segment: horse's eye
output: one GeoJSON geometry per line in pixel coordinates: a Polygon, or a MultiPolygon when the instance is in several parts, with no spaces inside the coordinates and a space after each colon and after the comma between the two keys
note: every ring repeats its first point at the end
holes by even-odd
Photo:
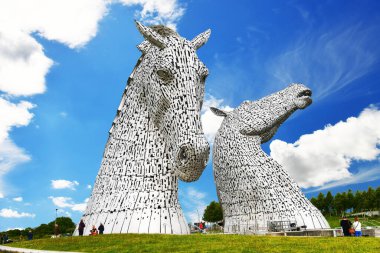
{"type": "Polygon", "coordinates": [[[158,69],[157,74],[161,80],[162,79],[164,81],[170,81],[172,78],[172,76],[170,72],[166,70],[159,70],[158,69]]]}

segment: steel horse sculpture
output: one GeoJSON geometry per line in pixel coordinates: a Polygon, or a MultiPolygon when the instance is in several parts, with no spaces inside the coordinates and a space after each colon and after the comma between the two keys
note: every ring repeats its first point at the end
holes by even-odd
{"type": "MultiPolygon", "coordinates": [[[[179,36],[175,31],[163,26],[147,27],[136,21],[136,26],[145,39],[138,47],[142,54],[129,78],[109,134],[100,169],[93,190],[82,218],[86,226],[83,234],[88,235],[92,226],[103,223],[105,228],[104,233],[148,233],[189,234],[189,229],[178,201],[178,179],[188,182],[195,181],[201,176],[209,157],[209,145],[205,139],[200,120],[200,111],[203,100],[205,80],[209,71],[196,55],[196,50],[206,43],[210,35],[210,29],[189,41],[179,36]]],[[[74,234],[78,234],[77,229],[74,234]]]]}
{"type": "Polygon", "coordinates": [[[304,226],[308,229],[330,228],[327,221],[317,208],[312,205],[295,182],[281,166],[261,149],[261,144],[270,140],[276,132],[280,125],[294,112],[298,109],[303,109],[311,104],[311,91],[302,84],[293,84],[283,90],[256,101],[247,101],[231,112],[225,112],[215,108],[211,108],[215,114],[225,117],[221,126],[216,135],[213,148],[213,165],[218,197],[222,207],[225,222],[224,231],[230,233],[252,233],[259,234],[273,230],[271,226],[278,224],[294,223],[299,227],[304,226]]]}

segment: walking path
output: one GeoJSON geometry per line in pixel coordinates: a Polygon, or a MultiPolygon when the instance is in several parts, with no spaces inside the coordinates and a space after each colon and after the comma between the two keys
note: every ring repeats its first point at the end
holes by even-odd
{"type": "Polygon", "coordinates": [[[40,250],[29,249],[23,248],[19,248],[4,246],[0,246],[0,252],[10,252],[27,253],[40,253],[44,252],[53,253],[63,253],[61,252],[70,253],[79,253],[77,252],[59,251],[40,250]]]}

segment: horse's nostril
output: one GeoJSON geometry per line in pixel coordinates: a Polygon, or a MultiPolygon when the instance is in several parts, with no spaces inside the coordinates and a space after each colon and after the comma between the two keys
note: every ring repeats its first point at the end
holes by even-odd
{"type": "Polygon", "coordinates": [[[178,157],[180,161],[185,162],[187,159],[188,161],[187,147],[181,147],[179,151],[178,157]]]}

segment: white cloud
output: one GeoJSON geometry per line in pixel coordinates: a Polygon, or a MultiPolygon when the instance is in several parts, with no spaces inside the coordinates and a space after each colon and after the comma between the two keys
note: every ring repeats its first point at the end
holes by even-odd
{"type": "Polygon", "coordinates": [[[309,86],[313,91],[313,97],[316,99],[321,99],[339,90],[373,70],[374,66],[378,61],[380,53],[372,35],[380,32],[378,26],[369,27],[365,27],[359,24],[352,24],[347,20],[344,27],[329,27],[327,32],[314,30],[309,33],[305,32],[301,38],[300,38],[269,64],[268,71],[271,73],[282,83],[302,82],[309,86]]]}
{"type": "Polygon", "coordinates": [[[67,112],[60,112],[59,114],[62,118],[66,118],[68,116],[67,112]]]}
{"type": "Polygon", "coordinates": [[[202,219],[204,211],[207,206],[206,199],[205,201],[206,195],[207,194],[198,190],[193,187],[189,186],[184,189],[179,191],[181,206],[183,206],[184,213],[188,222],[196,222],[200,220],[198,219],[202,219]]]}
{"type": "Polygon", "coordinates": [[[24,212],[20,213],[17,211],[10,209],[4,208],[0,210],[0,217],[7,218],[18,218],[29,217],[34,218],[35,216],[35,214],[27,213],[24,212]]]}
{"type": "Polygon", "coordinates": [[[51,184],[53,189],[68,189],[75,190],[75,187],[79,185],[80,184],[76,181],[71,181],[60,179],[62,180],[51,180],[51,184]]]}
{"type": "Polygon", "coordinates": [[[135,5],[139,5],[143,8],[140,12],[136,12],[139,19],[148,24],[164,24],[174,29],[176,28],[176,24],[181,17],[183,16],[185,9],[179,4],[177,0],[116,0],[123,4],[129,6],[135,5]]]}
{"type": "Polygon", "coordinates": [[[275,140],[270,144],[271,156],[281,164],[287,170],[300,186],[305,188],[322,186],[327,185],[334,186],[334,181],[345,180],[352,182],[359,179],[361,182],[370,181],[373,177],[373,173],[369,171],[362,171],[358,174],[352,174],[349,170],[352,161],[373,161],[379,158],[380,150],[378,146],[380,143],[380,111],[375,106],[371,106],[362,111],[358,117],[350,117],[344,122],[341,121],[334,125],[328,125],[322,130],[318,130],[310,134],[303,135],[294,143],[287,143],[280,140],[275,140]]]}
{"type": "Polygon", "coordinates": [[[24,201],[23,200],[23,198],[21,197],[17,197],[13,198],[13,201],[20,202],[24,201]]]}
{"type": "Polygon", "coordinates": [[[224,105],[224,100],[222,99],[218,99],[214,97],[211,95],[207,94],[202,107],[201,114],[201,118],[203,130],[207,140],[211,144],[213,143],[215,135],[219,128],[224,118],[225,117],[216,116],[210,109],[210,107],[214,107],[225,111],[231,111],[234,109],[228,105],[224,105]]]}
{"type": "Polygon", "coordinates": [[[5,193],[6,185],[3,179],[3,176],[13,168],[18,165],[26,162],[30,160],[30,155],[26,154],[24,150],[18,147],[8,138],[7,138],[1,142],[0,140],[0,197],[3,196],[4,198],[5,193]]]}
{"type": "Polygon", "coordinates": [[[16,95],[30,95],[39,94],[45,92],[45,77],[53,63],[52,60],[45,56],[42,46],[32,37],[27,33],[15,30],[8,31],[0,28],[0,90],[9,94],[16,95]]]}
{"type": "Polygon", "coordinates": [[[92,186],[91,185],[87,185],[86,189],[87,188],[88,189],[92,189],[92,186]]]}
{"type": "Polygon", "coordinates": [[[0,125],[0,143],[7,138],[12,127],[18,127],[27,126],[30,122],[34,115],[28,111],[34,107],[34,105],[26,101],[22,101],[17,104],[12,103],[6,100],[2,97],[0,97],[0,120],[1,118],[0,125]]]}
{"type": "Polygon", "coordinates": [[[71,213],[67,211],[59,209],[58,211],[57,211],[60,216],[62,216],[71,217],[71,213]]]}
{"type": "Polygon", "coordinates": [[[71,197],[54,197],[50,196],[49,199],[51,199],[54,205],[61,208],[69,208],[74,211],[84,212],[87,205],[88,199],[89,201],[88,197],[83,203],[77,203],[73,202],[71,197]]]}

